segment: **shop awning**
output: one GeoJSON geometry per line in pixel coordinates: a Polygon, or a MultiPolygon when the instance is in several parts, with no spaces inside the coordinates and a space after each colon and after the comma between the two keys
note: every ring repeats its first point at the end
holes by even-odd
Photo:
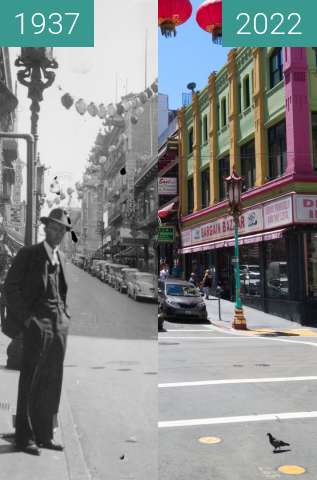
{"type": "MultiPolygon", "coordinates": [[[[244,236],[239,237],[239,245],[242,245],[267,241],[271,241],[277,239],[282,238],[284,233],[286,229],[280,229],[259,234],[244,236]]],[[[183,254],[199,252],[211,250],[221,248],[230,247],[234,246],[234,238],[230,238],[230,239],[214,242],[207,243],[183,248],[177,251],[183,254]]]]}
{"type": "Polygon", "coordinates": [[[176,201],[172,201],[174,202],[171,202],[165,206],[158,210],[158,214],[159,218],[164,218],[168,217],[171,213],[176,212],[177,212],[178,208],[178,202],[176,201]]]}

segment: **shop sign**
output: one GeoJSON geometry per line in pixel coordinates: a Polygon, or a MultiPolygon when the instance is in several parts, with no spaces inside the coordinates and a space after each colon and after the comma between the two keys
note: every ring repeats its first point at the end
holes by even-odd
{"type": "Polygon", "coordinates": [[[10,205],[9,218],[9,224],[12,226],[17,227],[21,227],[24,223],[24,205],[21,203],[16,203],[18,204],[14,204],[10,205]]]}
{"type": "MultiPolygon", "coordinates": [[[[191,232],[191,244],[209,242],[231,237],[234,235],[234,224],[233,217],[229,216],[221,217],[214,221],[206,223],[192,229],[191,232]]],[[[261,231],[263,227],[262,208],[255,208],[246,211],[239,217],[239,234],[246,234],[261,231]]]]}
{"type": "Polygon", "coordinates": [[[159,177],[158,180],[158,194],[161,195],[177,195],[177,178],[175,177],[159,177]]]}
{"type": "Polygon", "coordinates": [[[317,195],[296,195],[295,200],[295,221],[298,222],[313,223],[317,223],[317,195]]]}
{"type": "Polygon", "coordinates": [[[192,237],[191,234],[191,230],[189,229],[190,230],[185,230],[181,232],[181,239],[182,245],[183,247],[191,245],[192,241],[191,242],[192,237]]]}
{"type": "Polygon", "coordinates": [[[292,210],[292,200],[291,196],[288,196],[276,201],[273,201],[264,205],[263,209],[264,225],[264,229],[270,229],[283,226],[292,223],[293,219],[292,210]]]}
{"type": "Polygon", "coordinates": [[[160,226],[158,227],[158,231],[157,238],[158,242],[166,242],[170,243],[174,242],[175,238],[175,227],[173,226],[160,226]]]}

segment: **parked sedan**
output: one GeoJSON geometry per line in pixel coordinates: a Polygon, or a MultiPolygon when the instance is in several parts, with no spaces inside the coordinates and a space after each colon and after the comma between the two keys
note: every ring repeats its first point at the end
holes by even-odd
{"type": "Polygon", "coordinates": [[[191,283],[186,281],[174,279],[168,279],[165,281],[159,281],[158,286],[159,312],[162,313],[165,320],[174,319],[194,318],[195,319],[205,321],[208,317],[205,303],[201,295],[201,292],[191,283]]]}
{"type": "Polygon", "coordinates": [[[156,278],[153,274],[142,272],[132,272],[129,278],[128,285],[128,295],[135,299],[137,301],[143,299],[156,300],[157,296],[157,286],[156,288],[157,282],[156,278]]]}

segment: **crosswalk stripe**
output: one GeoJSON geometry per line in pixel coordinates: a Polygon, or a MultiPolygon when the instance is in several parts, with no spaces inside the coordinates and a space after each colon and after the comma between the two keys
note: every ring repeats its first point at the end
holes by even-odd
{"type": "Polygon", "coordinates": [[[241,423],[263,421],[276,421],[288,419],[296,419],[317,418],[317,411],[313,411],[309,412],[296,412],[278,413],[253,415],[239,416],[225,417],[203,418],[183,420],[167,421],[162,421],[158,422],[158,427],[161,428],[184,427],[222,424],[241,423]]]}
{"type": "Polygon", "coordinates": [[[166,383],[162,383],[157,386],[160,388],[187,387],[196,386],[222,385],[231,384],[237,384],[260,383],[283,382],[311,381],[317,380],[317,376],[301,376],[297,377],[282,377],[260,378],[254,378],[232,379],[211,380],[201,381],[184,382],[166,383]]]}

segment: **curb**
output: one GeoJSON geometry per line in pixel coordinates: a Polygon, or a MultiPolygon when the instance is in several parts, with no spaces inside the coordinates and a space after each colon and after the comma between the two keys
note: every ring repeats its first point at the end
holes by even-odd
{"type": "Polygon", "coordinates": [[[89,472],[78,436],[70,404],[68,400],[67,394],[64,390],[59,414],[60,422],[60,429],[65,447],[64,451],[68,470],[69,480],[91,480],[91,476],[89,472]]]}

